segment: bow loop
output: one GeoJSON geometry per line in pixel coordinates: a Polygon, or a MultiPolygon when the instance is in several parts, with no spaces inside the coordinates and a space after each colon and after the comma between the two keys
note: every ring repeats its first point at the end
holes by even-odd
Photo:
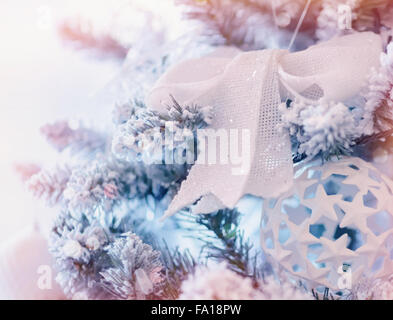
{"type": "Polygon", "coordinates": [[[307,93],[302,96],[314,100],[321,98],[328,100],[341,101],[346,101],[350,99],[359,92],[365,83],[366,77],[372,67],[377,67],[379,63],[379,57],[382,50],[382,43],[380,37],[373,33],[369,32],[350,35],[333,39],[329,41],[311,47],[303,51],[283,55],[279,62],[279,68],[280,80],[290,93],[296,95],[302,95],[302,91],[307,93]]]}
{"type": "Polygon", "coordinates": [[[184,105],[196,102],[202,105],[202,99],[206,92],[212,89],[222,78],[226,68],[231,62],[241,51],[235,48],[229,47],[220,47],[212,53],[202,58],[186,60],[170,68],[157,82],[147,98],[147,105],[152,109],[162,113],[166,111],[165,107],[170,101],[169,94],[174,95],[180,104],[184,105]]]}

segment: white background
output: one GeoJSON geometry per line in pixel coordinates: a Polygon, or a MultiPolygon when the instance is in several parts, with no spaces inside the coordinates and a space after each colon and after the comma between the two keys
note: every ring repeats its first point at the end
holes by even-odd
{"type": "MultiPolygon", "coordinates": [[[[54,161],[54,152],[47,146],[38,129],[47,122],[71,118],[91,119],[95,122],[108,121],[112,106],[108,106],[105,110],[95,110],[94,95],[113,77],[120,65],[112,61],[98,61],[64,46],[56,33],[56,21],[62,15],[71,14],[76,11],[94,8],[90,0],[77,1],[11,0],[1,0],[0,6],[0,158],[0,242],[10,237],[24,226],[32,222],[34,214],[47,214],[41,205],[29,195],[13,170],[13,164],[26,162],[49,163],[54,161]],[[45,12],[51,13],[48,17],[45,12]]],[[[93,1],[97,4],[101,1],[93,1]]]]}

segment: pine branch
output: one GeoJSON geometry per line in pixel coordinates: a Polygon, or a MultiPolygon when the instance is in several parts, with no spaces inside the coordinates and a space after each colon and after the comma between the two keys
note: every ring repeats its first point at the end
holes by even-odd
{"type": "MultiPolygon", "coordinates": [[[[170,96],[172,101],[167,107],[167,113],[161,113],[147,109],[144,104],[137,101],[129,103],[128,107],[123,105],[117,107],[114,116],[115,121],[120,122],[114,134],[112,142],[112,152],[119,158],[130,162],[137,161],[142,161],[149,164],[165,164],[166,153],[171,152],[173,157],[178,154],[184,154],[184,150],[190,150],[190,155],[196,156],[195,149],[197,129],[204,128],[209,125],[212,119],[212,108],[209,106],[201,107],[196,105],[182,106],[177,102],[173,96],[170,96]],[[128,115],[129,119],[125,120],[128,115]],[[165,143],[169,140],[169,144],[165,143]]],[[[182,171],[187,170],[187,164],[175,164],[173,165],[166,165],[167,169],[179,172],[181,177],[183,175],[182,171]]]]}
{"type": "Polygon", "coordinates": [[[313,289],[312,290],[312,294],[315,300],[338,300],[334,298],[333,294],[329,292],[329,288],[325,288],[323,295],[320,294],[313,289]]]}
{"type": "MultiPolygon", "coordinates": [[[[196,231],[200,234],[193,237],[203,242],[202,253],[207,259],[211,258],[219,262],[223,261],[227,262],[230,269],[245,277],[250,277],[255,280],[260,279],[262,275],[258,267],[258,254],[252,254],[253,246],[245,236],[243,231],[239,229],[240,216],[240,212],[235,209],[224,209],[210,214],[202,215],[198,215],[193,219],[189,215],[183,217],[187,221],[199,225],[202,229],[196,231]]],[[[188,229],[195,232],[195,228],[192,227],[188,229]]]]}
{"type": "Polygon", "coordinates": [[[306,158],[312,159],[319,157],[324,161],[328,161],[334,156],[339,157],[343,155],[348,155],[352,152],[352,148],[355,144],[355,139],[361,136],[361,128],[352,109],[341,103],[319,101],[312,105],[301,101],[300,102],[288,100],[287,102],[280,105],[283,122],[280,128],[288,132],[291,136],[292,148],[294,152],[294,162],[298,162],[306,158]]]}
{"type": "Polygon", "coordinates": [[[110,267],[110,260],[104,248],[108,244],[113,240],[112,236],[95,220],[89,219],[86,215],[81,215],[76,218],[66,211],[62,211],[55,220],[49,240],[49,251],[53,256],[56,264],[57,274],[56,280],[62,288],[64,292],[69,298],[82,299],[107,299],[108,297],[100,282],[101,280],[100,272],[110,267]]]}
{"type": "Polygon", "coordinates": [[[77,20],[72,21],[68,20],[59,25],[58,30],[60,36],[65,42],[70,43],[80,50],[89,50],[99,57],[114,58],[122,60],[126,57],[129,48],[125,47],[121,44],[109,34],[96,34],[93,29],[91,23],[85,21],[77,20]]]}
{"type": "Polygon", "coordinates": [[[72,173],[71,169],[68,166],[60,167],[59,166],[52,170],[42,170],[37,173],[30,178],[27,182],[27,186],[29,191],[37,198],[41,198],[47,201],[48,205],[52,206],[58,203],[63,200],[63,193],[66,188],[72,173]]]}
{"type": "Polygon", "coordinates": [[[378,141],[389,138],[390,137],[393,135],[393,129],[392,129],[377,133],[372,135],[364,136],[356,140],[356,144],[359,145],[363,145],[378,141]]]}
{"type": "Polygon", "coordinates": [[[33,176],[41,171],[41,167],[38,165],[34,163],[17,163],[15,164],[14,165],[14,169],[16,172],[20,177],[23,182],[25,182],[27,181],[33,176]]]}
{"type": "Polygon", "coordinates": [[[177,299],[180,294],[180,287],[184,280],[186,280],[189,275],[193,273],[197,265],[197,263],[191,254],[187,249],[182,253],[178,247],[173,250],[171,250],[168,246],[165,240],[163,246],[158,246],[157,250],[161,251],[161,258],[166,269],[166,276],[165,283],[163,287],[163,297],[170,300],[177,299]]]}
{"type": "Polygon", "coordinates": [[[254,21],[254,28],[257,20],[264,22],[264,16],[268,11],[270,14],[271,8],[261,4],[257,1],[247,0],[241,2],[237,1],[215,0],[198,1],[190,0],[177,0],[176,3],[186,7],[185,15],[187,19],[199,21],[205,25],[206,31],[206,35],[216,37],[216,39],[212,38],[213,42],[219,43],[222,42],[227,45],[232,45],[240,47],[257,47],[256,40],[255,30],[247,24],[248,21],[254,21]]]}
{"type": "Polygon", "coordinates": [[[82,151],[86,153],[93,153],[96,151],[104,151],[106,144],[106,135],[92,129],[80,126],[72,129],[68,121],[58,121],[52,124],[47,124],[41,128],[41,132],[45,137],[49,144],[58,151],[60,152],[67,148],[70,148],[72,152],[77,152],[82,151]]]}
{"type": "MultiPolygon", "coordinates": [[[[201,22],[203,24],[206,34],[214,45],[220,45],[224,44],[239,47],[245,50],[252,50],[270,47],[272,43],[283,45],[288,45],[290,37],[295,29],[301,14],[305,7],[307,0],[292,0],[282,1],[260,0],[203,0],[199,1],[191,0],[177,0],[176,3],[185,7],[185,17],[188,19],[201,22]]],[[[321,0],[313,0],[311,4],[306,16],[299,30],[304,36],[302,37],[311,40],[315,31],[316,20],[321,9],[321,0]]]]}
{"type": "Polygon", "coordinates": [[[145,243],[134,233],[128,232],[119,236],[105,248],[112,260],[114,266],[99,273],[103,278],[102,282],[105,288],[112,294],[119,299],[148,299],[159,298],[161,294],[160,288],[164,280],[162,276],[163,268],[160,259],[160,252],[154,249],[149,245],[145,243]]]}
{"type": "Polygon", "coordinates": [[[380,14],[385,13],[390,1],[388,0],[359,0],[355,2],[355,6],[353,9],[355,18],[351,26],[357,30],[362,31],[369,30],[378,33],[381,27],[381,18],[380,14]]]}

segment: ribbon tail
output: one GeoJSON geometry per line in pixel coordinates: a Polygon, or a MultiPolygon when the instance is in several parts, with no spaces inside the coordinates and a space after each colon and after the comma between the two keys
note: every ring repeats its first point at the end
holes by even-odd
{"type": "Polygon", "coordinates": [[[225,206],[214,194],[210,193],[202,197],[192,208],[192,213],[195,214],[208,214],[225,208],[225,206]]]}

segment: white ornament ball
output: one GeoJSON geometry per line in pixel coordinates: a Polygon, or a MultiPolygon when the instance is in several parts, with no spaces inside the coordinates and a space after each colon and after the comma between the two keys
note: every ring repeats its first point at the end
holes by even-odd
{"type": "Polygon", "coordinates": [[[272,261],[295,277],[305,280],[306,285],[315,289],[329,288],[335,291],[351,289],[364,277],[371,279],[387,277],[393,273],[393,182],[368,163],[358,158],[346,157],[340,160],[328,162],[322,165],[316,162],[305,164],[295,167],[295,179],[293,188],[278,198],[264,200],[261,224],[261,244],[264,251],[271,256],[272,261]]]}
{"type": "Polygon", "coordinates": [[[52,268],[52,259],[48,251],[47,242],[45,238],[33,227],[28,227],[17,234],[11,239],[2,243],[0,247],[0,299],[26,300],[59,299],[64,299],[64,295],[55,281],[55,274],[52,268]]]}

